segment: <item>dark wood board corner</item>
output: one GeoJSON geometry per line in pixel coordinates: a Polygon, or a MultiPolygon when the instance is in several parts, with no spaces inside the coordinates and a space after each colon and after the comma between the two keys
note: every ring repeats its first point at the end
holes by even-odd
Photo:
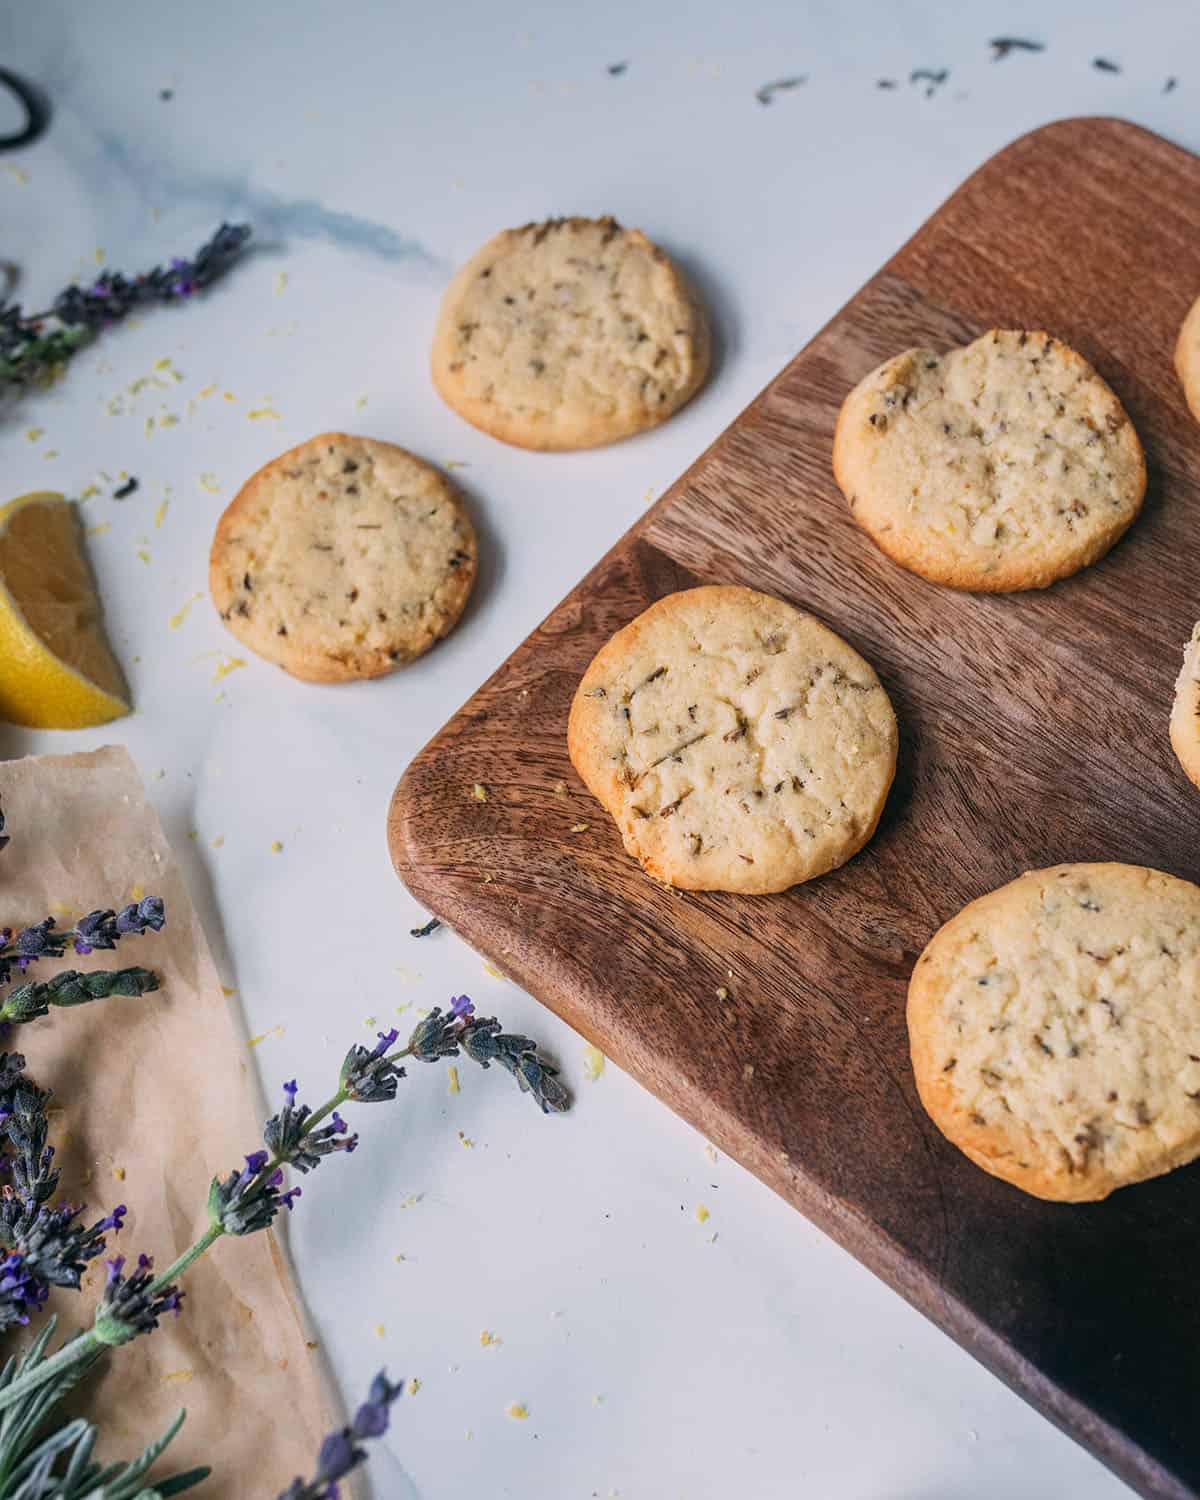
{"type": "Polygon", "coordinates": [[[502,666],[405,771],[390,808],[389,835],[396,869],[415,897],[714,1141],[808,1215],[1145,1496],[1168,1500],[1200,1496],[1200,1288],[1192,1266],[1200,1233],[1200,1163],[1088,1207],[1045,1204],[985,1175],[945,1142],[921,1110],[910,1075],[903,1007],[911,964],[938,925],[970,899],[1028,869],[1066,860],[1121,859],[1200,879],[1200,798],[1175,764],[1165,730],[1182,646],[1199,614],[1200,428],[1189,416],[1170,363],[1177,330],[1200,285],[1200,159],[1127,122],[1076,118],[1025,135],[981,167],[812,341],[502,666]],[[777,898],[681,893],[655,887],[624,854],[615,827],[584,790],[566,758],[565,725],[572,692],[588,661],[610,634],[664,593],[705,580],[750,584],[814,611],[873,661],[894,701],[902,732],[898,777],[875,840],[844,868],[777,898]],[[958,344],[993,326],[1045,328],[1083,352],[1118,391],[1146,446],[1151,481],[1143,517],[1100,564],[1042,593],[1000,596],[952,594],[896,568],[854,526],[829,470],[833,420],[850,385],[887,355],[916,344],[958,344]]]}

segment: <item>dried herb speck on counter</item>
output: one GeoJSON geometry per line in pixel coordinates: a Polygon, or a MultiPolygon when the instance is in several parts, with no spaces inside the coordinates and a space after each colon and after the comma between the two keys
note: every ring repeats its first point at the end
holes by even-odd
{"type": "Polygon", "coordinates": [[[896,79],[885,77],[881,77],[876,82],[876,88],[882,90],[895,90],[898,86],[896,79]]]}
{"type": "Polygon", "coordinates": [[[766,106],[771,104],[776,93],[789,91],[804,85],[807,81],[807,75],[797,75],[776,80],[763,85],[755,93],[755,97],[760,104],[766,106]]]}
{"type": "Polygon", "coordinates": [[[1164,95],[1173,92],[1177,86],[1178,80],[1175,76],[1170,76],[1165,81],[1162,91],[1164,95]]]}
{"type": "Polygon", "coordinates": [[[118,500],[126,498],[135,492],[139,487],[139,480],[134,476],[130,475],[117,489],[113,491],[113,498],[118,500]]]}
{"type": "Polygon", "coordinates": [[[415,938],[423,938],[429,936],[443,925],[440,919],[436,917],[431,917],[426,923],[410,930],[410,935],[415,938]]]}
{"type": "Polygon", "coordinates": [[[1092,67],[1096,70],[1113,74],[1118,74],[1122,71],[1120,65],[1109,59],[1102,57],[1097,57],[1092,60],[1092,67]]]}
{"type": "Polygon", "coordinates": [[[992,48],[992,61],[1000,61],[1014,51],[1035,52],[1045,51],[1045,44],[1031,39],[1011,37],[992,38],[988,45],[992,48]]]}
{"type": "Polygon", "coordinates": [[[607,73],[611,76],[615,77],[623,74],[627,71],[629,64],[626,60],[607,65],[607,73]]]}
{"type": "Polygon", "coordinates": [[[910,73],[909,82],[915,84],[922,82],[926,83],[925,97],[932,97],[938,88],[946,82],[950,75],[949,68],[936,69],[924,68],[917,68],[910,73]]]}

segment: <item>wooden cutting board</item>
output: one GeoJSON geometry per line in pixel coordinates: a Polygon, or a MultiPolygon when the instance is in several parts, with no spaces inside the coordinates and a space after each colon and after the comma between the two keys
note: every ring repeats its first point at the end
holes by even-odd
{"type": "Polygon", "coordinates": [[[599,564],[406,770],[390,811],[390,841],[398,874],[417,898],[714,1141],[806,1214],[1147,1497],[1200,1495],[1200,1163],[1088,1207],[1043,1204],[984,1174],[942,1139],[920,1108],[910,1074],[904,1013],[908,973],[931,933],[966,902],[1028,869],[1070,860],[1128,860],[1200,880],[1200,800],[1170,753],[1166,725],[1183,644],[1200,612],[1200,426],[1190,418],[1171,368],[1174,337],[1200,282],[1200,160],[1135,126],[1109,119],[1074,119],[1028,134],[983,166],[879,272],[599,564]],[[877,666],[901,723],[900,768],[878,833],[867,849],[840,870],[780,897],[671,893],[645,878],[568,764],[565,736],[570,697],[588,661],[608,636],[662,594],[703,581],[740,583],[783,596],[824,619],[877,666]],[[931,585],[891,564],[854,525],[829,469],[834,417],[847,390],[882,359],[911,345],[959,345],[992,326],[1049,330],[1083,353],[1116,388],[1145,444],[1151,478],[1143,517],[1102,563],[1042,593],[974,597],[931,585]]]}

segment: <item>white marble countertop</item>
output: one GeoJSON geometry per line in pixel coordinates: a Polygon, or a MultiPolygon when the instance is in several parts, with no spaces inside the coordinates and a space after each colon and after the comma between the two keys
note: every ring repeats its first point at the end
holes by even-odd
{"type": "MultiPolygon", "coordinates": [[[[107,336],[0,426],[5,496],[38,487],[102,490],[83,507],[113,633],[137,698],[135,716],[99,732],[36,735],[0,729],[0,754],[128,744],[188,869],[227,982],[237,990],[264,1085],[296,1075],[317,1094],[366,1025],[463,991],[558,1054],[578,1101],[568,1118],[542,1120],[504,1079],[464,1067],[457,1097],[440,1069],[417,1073],[394,1108],[360,1112],[364,1150],[312,1182],[293,1223],[293,1247],[320,1341],[351,1400],[378,1366],[421,1380],[372,1466],[380,1497],[468,1496],[906,1500],[1116,1496],[1127,1491],[857,1264],[611,1066],[588,1082],[582,1039],[496,976],[448,932],[417,943],[406,934],[420,913],[392,875],[383,839],[386,801],[406,761],[622,531],[975,165],[1021,132],[1064,114],[1119,113],[1200,149],[1200,11],[1172,3],[972,4],[692,3],[358,3],[211,0],[203,7],[43,0],[0,13],[0,61],[42,82],[56,108],[51,131],[27,151],[0,154],[0,257],[19,264],[28,305],[103,259],[128,270],[195,247],[221,218],[252,220],[260,250],[203,304],[155,312],[107,336]],[[316,431],[341,427],[396,441],[457,469],[482,525],[485,560],[475,602],[453,638],[403,674],[346,689],[304,686],[256,660],[215,682],[233,643],[205,598],[207,545],[218,512],[256,465],[316,431]],[[539,457],[500,446],[462,423],[437,400],[425,370],[439,292],[453,266],[498,228],[551,214],[609,211],[660,239],[693,270],[715,312],[723,355],[709,388],[662,431],[594,454],[539,457]],[[990,61],[993,35],[1034,35],[1047,51],[990,61]],[[125,470],[141,484],[123,503],[97,475],[125,470]],[[797,73],[808,81],[760,106],[758,86],[797,73]],[[918,67],[951,70],[931,96],[907,78],[918,67]]],[[[296,1433],[297,1468],[315,1435],[296,1433]]]]}

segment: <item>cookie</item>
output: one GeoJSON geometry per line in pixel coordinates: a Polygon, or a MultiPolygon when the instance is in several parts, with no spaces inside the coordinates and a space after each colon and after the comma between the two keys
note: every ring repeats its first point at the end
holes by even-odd
{"type": "Polygon", "coordinates": [[[1175,351],[1175,367],[1192,414],[1200,421],[1200,298],[1196,299],[1180,330],[1175,351]]]}
{"type": "Polygon", "coordinates": [[[687,402],[703,382],[709,367],[710,341],[705,315],[678,266],[642,234],[607,218],[556,218],[496,234],[453,278],[441,305],[432,352],[432,376],[439,393],[455,411],[488,434],[520,447],[543,450],[581,449],[609,443],[662,423],[687,402]]]}
{"type": "Polygon", "coordinates": [[[995,592],[1044,587],[1099,559],[1127,529],[1140,510],[1147,478],[1141,444],[1119,400],[1081,356],[1045,332],[994,331],[943,355],[918,347],[890,359],[863,379],[845,400],[838,419],[833,450],[834,473],[857,522],[889,557],[930,580],[964,590],[995,592]]]}
{"type": "Polygon", "coordinates": [[[942,1133],[983,1169],[1040,1198],[1074,1202],[1102,1199],[1115,1189],[1160,1174],[1200,1156],[1200,887],[1152,869],[1115,863],[1061,865],[1027,874],[969,904],[936,933],[914,968],[908,995],[908,1023],[913,1068],[922,1103],[942,1133]]]}
{"type": "Polygon", "coordinates": [[[1172,747],[1185,773],[1196,786],[1200,788],[1200,622],[1195,626],[1184,651],[1184,661],[1176,683],[1170,722],[1170,736],[1172,747]]]}
{"type": "Polygon", "coordinates": [[[864,846],[876,828],[895,770],[898,731],[890,700],[869,663],[821,622],[782,601],[740,586],[706,586],[666,596],[617,633],[594,658],[578,687],[570,713],[568,743],[572,764],[619,827],[626,849],[653,878],[673,887],[759,894],[780,891],[837,867],[864,846]]]}
{"type": "Polygon", "coordinates": [[[456,490],[439,471],[398,446],[340,433],[318,435],[270,462],[247,481],[219,520],[210,555],[210,594],[223,620],[242,643],[298,678],[320,683],[375,677],[417,657],[450,631],[462,612],[476,574],[476,537],[456,490]]]}

